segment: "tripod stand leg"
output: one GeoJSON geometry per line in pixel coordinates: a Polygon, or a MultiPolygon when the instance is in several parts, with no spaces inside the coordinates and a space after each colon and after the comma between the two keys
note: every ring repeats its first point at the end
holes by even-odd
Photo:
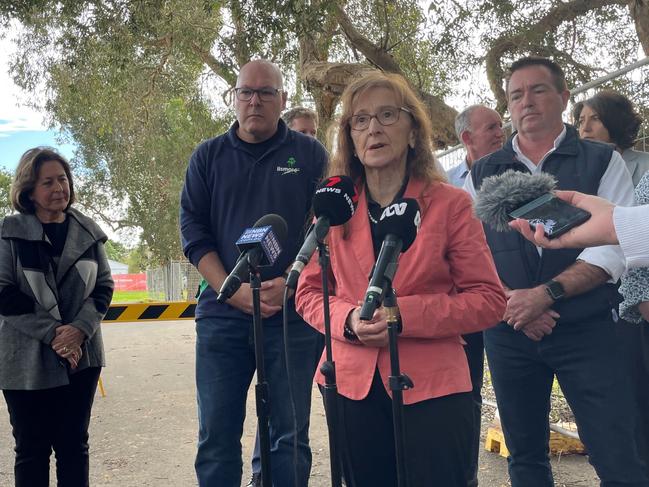
{"type": "Polygon", "coordinates": [[[253,300],[253,324],[257,381],[255,388],[259,438],[260,444],[260,459],[261,465],[262,487],[272,487],[270,456],[269,417],[270,408],[268,386],[265,373],[263,343],[264,343],[262,321],[261,316],[260,293],[261,283],[259,275],[254,272],[250,272],[250,285],[252,290],[253,300]]]}
{"type": "Polygon", "coordinates": [[[412,380],[406,375],[401,373],[398,346],[398,331],[400,318],[398,312],[396,294],[390,284],[385,295],[384,303],[388,316],[388,331],[391,371],[389,383],[392,394],[392,407],[395,443],[398,487],[407,487],[409,483],[407,467],[407,452],[404,414],[403,391],[414,386],[412,380]]]}
{"type": "Polygon", "coordinates": [[[329,252],[325,243],[319,242],[318,247],[322,278],[325,339],[325,348],[326,360],[321,367],[321,371],[325,377],[324,397],[329,437],[330,461],[332,487],[341,487],[342,483],[338,429],[339,423],[338,394],[337,390],[335,364],[332,357],[331,327],[330,319],[328,279],[329,261],[329,252]]]}

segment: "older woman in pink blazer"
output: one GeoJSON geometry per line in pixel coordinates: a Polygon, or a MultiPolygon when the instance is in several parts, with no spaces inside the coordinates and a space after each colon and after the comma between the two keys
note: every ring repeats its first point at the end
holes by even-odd
{"type": "MultiPolygon", "coordinates": [[[[461,335],[485,329],[501,320],[506,301],[480,224],[473,215],[470,197],[445,182],[435,163],[431,147],[431,126],[422,104],[401,76],[376,72],[351,84],[342,96],[343,109],[337,139],[337,148],[329,173],[349,175],[355,182],[360,195],[358,207],[348,225],[331,228],[328,238],[331,256],[331,318],[333,350],[341,408],[341,441],[344,476],[348,487],[392,487],[397,486],[391,404],[388,382],[390,367],[385,310],[379,308],[370,322],[359,320],[360,306],[380,244],[371,229],[384,208],[400,197],[417,198],[422,214],[421,227],[414,244],[401,257],[394,281],[402,322],[399,346],[401,369],[414,381],[414,388],[403,393],[410,486],[466,487],[470,460],[469,452],[473,428],[471,382],[461,335]]],[[[320,270],[315,257],[303,271],[296,298],[297,310],[315,328],[324,331],[320,270]]],[[[318,373],[317,381],[324,385],[324,377],[318,373]]]]}

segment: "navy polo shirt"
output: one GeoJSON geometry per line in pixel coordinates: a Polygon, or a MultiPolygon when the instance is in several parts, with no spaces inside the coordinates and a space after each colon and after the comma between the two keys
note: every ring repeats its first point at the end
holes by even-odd
{"type": "MultiPolygon", "coordinates": [[[[278,259],[272,267],[261,268],[262,281],[281,276],[295,257],[302,243],[307,222],[310,218],[311,201],[316,186],[323,174],[327,159],[326,150],[317,140],[291,130],[280,119],[277,133],[273,136],[265,151],[260,154],[237,136],[238,122],[234,124],[227,133],[201,143],[191,157],[181,197],[180,223],[183,252],[195,267],[202,257],[211,250],[217,253],[228,273],[233,269],[239,254],[235,243],[246,228],[252,227],[259,218],[270,213],[278,214],[286,220],[288,227],[288,236],[278,259]]],[[[226,304],[217,304],[215,291],[209,287],[202,294],[196,309],[196,318],[214,317],[251,318],[244,313],[226,304]]],[[[281,320],[281,312],[265,321],[281,320]]]]}

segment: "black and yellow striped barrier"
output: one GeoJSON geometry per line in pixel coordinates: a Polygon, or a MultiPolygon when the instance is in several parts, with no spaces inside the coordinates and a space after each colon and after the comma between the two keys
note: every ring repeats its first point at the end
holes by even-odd
{"type": "Polygon", "coordinates": [[[195,314],[196,302],[163,302],[141,303],[133,303],[111,304],[109,309],[103,321],[106,322],[160,321],[170,320],[193,319],[195,314]]]}

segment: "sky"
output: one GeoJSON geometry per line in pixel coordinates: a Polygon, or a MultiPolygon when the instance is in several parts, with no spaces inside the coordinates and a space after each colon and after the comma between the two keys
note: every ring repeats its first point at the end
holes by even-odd
{"type": "Polygon", "coordinates": [[[0,39],[0,166],[13,171],[23,153],[30,148],[41,145],[51,146],[57,149],[67,158],[71,158],[74,152],[74,145],[59,142],[60,134],[58,130],[52,130],[48,128],[42,114],[26,106],[27,96],[22,90],[15,85],[8,72],[10,58],[15,49],[14,45],[8,37],[0,39]]]}
{"type": "MultiPolygon", "coordinates": [[[[6,38],[0,38],[0,167],[7,169],[13,173],[22,154],[28,149],[38,146],[45,145],[56,148],[65,158],[70,159],[74,154],[75,148],[73,144],[62,142],[60,130],[48,128],[45,118],[43,114],[27,106],[27,97],[36,96],[32,94],[25,94],[20,88],[15,85],[8,72],[10,58],[15,48],[10,39],[6,38]]],[[[115,232],[101,221],[96,221],[110,238],[131,245],[135,244],[140,234],[127,229],[115,232]]]]}

